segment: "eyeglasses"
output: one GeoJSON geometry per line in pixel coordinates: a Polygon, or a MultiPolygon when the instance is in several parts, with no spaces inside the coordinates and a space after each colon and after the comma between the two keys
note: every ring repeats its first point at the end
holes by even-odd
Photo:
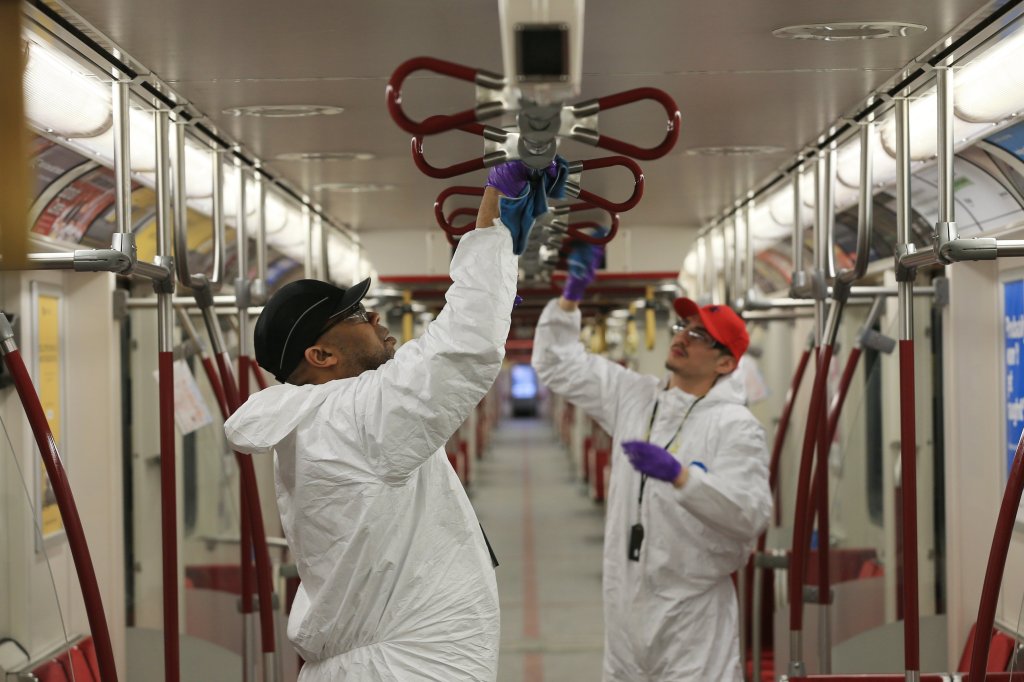
{"type": "Polygon", "coordinates": [[[342,318],[329,318],[325,327],[320,331],[320,337],[329,329],[335,325],[348,324],[370,323],[370,313],[368,313],[363,305],[359,302],[353,312],[342,318]]]}
{"type": "Polygon", "coordinates": [[[356,323],[360,322],[365,323],[370,323],[369,314],[361,303],[359,303],[354,311],[337,322],[338,324],[351,323],[356,323]]]}
{"type": "Polygon", "coordinates": [[[688,339],[692,342],[700,343],[710,348],[716,348],[721,350],[728,351],[726,347],[711,336],[709,332],[702,328],[694,328],[680,322],[676,322],[671,326],[671,330],[674,335],[681,333],[685,333],[688,339]]]}

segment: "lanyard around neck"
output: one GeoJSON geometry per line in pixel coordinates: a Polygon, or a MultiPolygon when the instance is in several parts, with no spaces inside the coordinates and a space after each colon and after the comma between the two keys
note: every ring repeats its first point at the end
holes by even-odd
{"type": "MultiPolygon", "coordinates": [[[[696,398],[687,410],[672,437],[663,448],[671,453],[670,447],[674,444],[678,437],[689,416],[698,403],[705,397],[701,396],[696,398]]],[[[646,437],[645,441],[650,442],[651,435],[660,404],[660,400],[656,399],[654,407],[651,415],[646,437]]],[[[638,514],[642,506],[642,502],[644,490],[648,476],[642,473],[640,488],[638,498],[638,514]]]]}

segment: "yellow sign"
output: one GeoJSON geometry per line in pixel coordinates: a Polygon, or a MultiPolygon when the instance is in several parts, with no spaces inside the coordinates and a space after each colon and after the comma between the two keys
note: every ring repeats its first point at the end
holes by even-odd
{"type": "MultiPolygon", "coordinates": [[[[62,400],[60,329],[60,316],[61,300],[59,296],[40,292],[37,297],[36,315],[37,331],[36,379],[40,401],[57,447],[61,450],[62,436],[61,432],[62,418],[61,408],[62,400]]],[[[63,524],[52,487],[41,462],[40,490],[42,534],[44,538],[61,531],[63,524]]]]}

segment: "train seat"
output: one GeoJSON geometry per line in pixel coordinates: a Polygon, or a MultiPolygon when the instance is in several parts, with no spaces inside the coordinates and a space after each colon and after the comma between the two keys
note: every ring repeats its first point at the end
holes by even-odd
{"type": "Polygon", "coordinates": [[[222,565],[213,564],[209,565],[192,565],[186,567],[186,580],[191,580],[193,587],[226,592],[241,595],[241,574],[240,567],[236,564],[222,565]]]}
{"type": "MultiPolygon", "coordinates": [[[[993,628],[986,668],[986,672],[1001,672],[1007,670],[1014,650],[1015,643],[1013,638],[993,628]]],[[[976,636],[977,622],[971,628],[957,670],[959,672],[969,672],[976,636]]]]}
{"type": "Polygon", "coordinates": [[[92,674],[94,679],[100,681],[99,667],[94,642],[91,636],[87,636],[76,644],[77,648],[81,651],[92,674]]]}
{"type": "Polygon", "coordinates": [[[70,679],[61,663],[56,660],[51,660],[36,668],[32,671],[32,675],[40,682],[70,682],[70,679]]]}
{"type": "Polygon", "coordinates": [[[57,660],[67,673],[68,679],[74,682],[94,682],[99,680],[99,676],[94,674],[83,651],[76,646],[72,647],[67,651],[60,655],[57,660]]]}

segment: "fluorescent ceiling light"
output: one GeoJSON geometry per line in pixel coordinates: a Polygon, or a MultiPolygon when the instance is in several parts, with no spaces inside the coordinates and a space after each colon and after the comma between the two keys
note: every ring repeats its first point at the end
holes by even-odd
{"type": "Polygon", "coordinates": [[[290,152],[276,155],[276,159],[282,161],[330,161],[343,160],[366,161],[377,158],[375,154],[366,152],[290,152]]]}
{"type": "Polygon", "coordinates": [[[47,47],[30,41],[27,65],[23,78],[26,118],[34,125],[46,131],[65,137],[97,136],[112,126],[111,105],[111,88],[85,72],[74,61],[47,47]]]}
{"type": "Polygon", "coordinates": [[[997,122],[1024,109],[1024,71],[1021,67],[1024,62],[1024,31],[1019,30],[972,61],[956,74],[954,84],[956,95],[956,112],[967,120],[978,122],[997,122]]]}
{"type": "Polygon", "coordinates": [[[336,115],[343,112],[344,108],[326,105],[312,105],[287,104],[283,105],[253,105],[228,108],[223,110],[224,114],[237,117],[246,116],[253,117],[278,118],[305,117],[327,115],[336,115]]]}
{"type": "MultiPolygon", "coordinates": [[[[910,103],[909,116],[910,155],[912,160],[923,160],[932,158],[937,152],[937,115],[936,94],[934,90],[910,103]]],[[[955,143],[961,143],[976,136],[992,127],[992,123],[972,123],[954,116],[953,129],[955,143]]],[[[895,126],[895,116],[891,115],[884,120],[880,127],[881,139],[886,152],[895,158],[896,153],[895,126]]]]}
{"type": "MultiPolygon", "coordinates": [[[[151,113],[129,108],[129,143],[130,163],[132,172],[156,172],[156,139],[154,118],[151,113]]],[[[108,161],[112,166],[114,162],[114,133],[112,126],[101,134],[93,137],[73,137],[75,144],[85,148],[94,154],[108,161]]]]}
{"type": "Polygon", "coordinates": [[[905,37],[926,31],[927,27],[913,23],[877,21],[879,22],[837,22],[789,26],[772,31],[774,37],[787,39],[820,40],[830,42],[905,37]]]}
{"type": "Polygon", "coordinates": [[[326,183],[315,185],[313,189],[317,191],[347,193],[357,193],[383,191],[388,191],[396,189],[396,185],[391,184],[339,182],[337,183],[326,183]]]}
{"type": "Polygon", "coordinates": [[[691,275],[696,275],[699,262],[699,258],[696,243],[693,248],[689,251],[684,260],[683,267],[684,272],[691,275]]]}
{"type": "Polygon", "coordinates": [[[753,251],[757,251],[759,246],[768,242],[773,243],[788,236],[792,233],[792,192],[788,191],[783,198],[788,199],[790,208],[787,217],[787,222],[781,222],[776,219],[771,208],[771,200],[780,200],[773,196],[767,200],[756,205],[751,211],[752,241],[753,251]]]}
{"type": "MultiPolygon", "coordinates": [[[[787,180],[784,185],[774,192],[766,199],[760,203],[767,205],[773,219],[777,224],[789,226],[792,230],[793,220],[793,189],[791,180],[787,180]]],[[[802,173],[800,181],[801,203],[801,221],[804,226],[812,224],[814,216],[814,177],[813,170],[802,173]]]]}
{"type": "MultiPolygon", "coordinates": [[[[860,136],[856,135],[839,149],[837,156],[837,176],[840,185],[850,188],[860,188],[860,136]]],[[[897,168],[895,158],[884,149],[879,132],[878,125],[874,134],[871,138],[872,152],[872,181],[875,186],[882,186],[887,185],[895,181],[897,168]]]]}
{"type": "Polygon", "coordinates": [[[696,147],[687,149],[685,153],[689,155],[720,156],[742,156],[767,155],[781,153],[787,151],[782,147],[767,145],[733,145],[731,146],[716,146],[696,147]]]}

